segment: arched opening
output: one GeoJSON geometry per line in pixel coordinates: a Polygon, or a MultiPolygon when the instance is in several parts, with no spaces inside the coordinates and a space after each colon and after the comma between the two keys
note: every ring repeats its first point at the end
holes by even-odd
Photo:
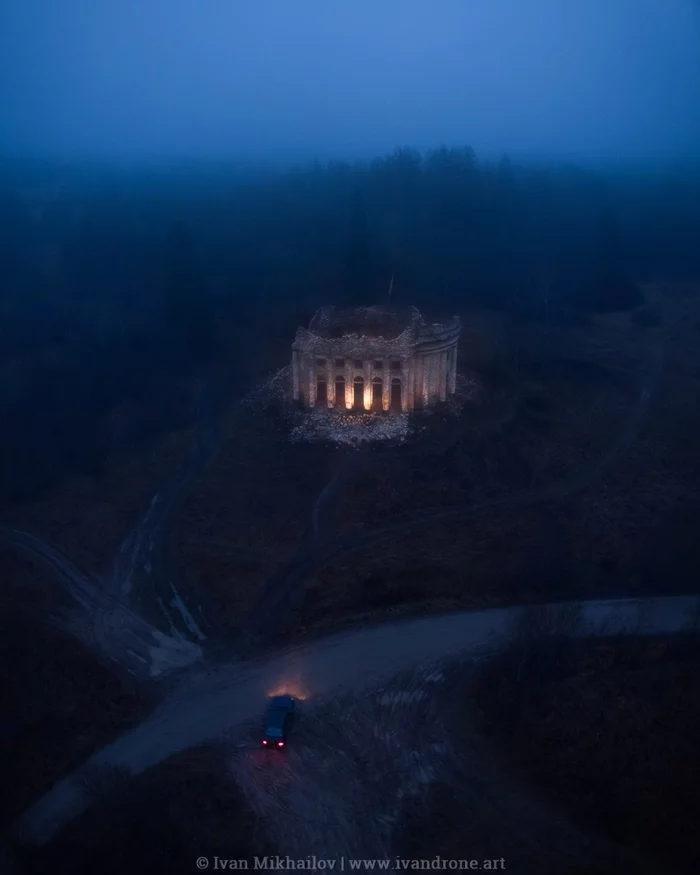
{"type": "Polygon", "coordinates": [[[364,410],[364,379],[361,377],[355,377],[353,384],[354,391],[353,406],[355,410],[364,410]]]}
{"type": "Polygon", "coordinates": [[[383,410],[382,409],[383,379],[376,377],[372,380],[372,405],[371,403],[372,410],[379,411],[383,410]]]}
{"type": "Polygon", "coordinates": [[[390,409],[395,412],[400,412],[402,408],[402,393],[401,380],[398,378],[393,378],[391,384],[391,396],[390,409]]]}
{"type": "Polygon", "coordinates": [[[345,380],[343,376],[338,376],[335,380],[335,407],[338,408],[345,409],[346,404],[345,391],[345,380]]]}
{"type": "Polygon", "coordinates": [[[327,383],[325,379],[318,378],[317,382],[316,399],[316,407],[327,407],[328,401],[327,383]]]}

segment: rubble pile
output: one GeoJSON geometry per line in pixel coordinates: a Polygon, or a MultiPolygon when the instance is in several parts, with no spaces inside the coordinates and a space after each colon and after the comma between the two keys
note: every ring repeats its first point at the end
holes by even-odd
{"type": "Polygon", "coordinates": [[[290,407],[291,387],[291,365],[286,365],[269,378],[254,387],[241,401],[242,406],[262,409],[273,404],[281,405],[283,408],[290,407]]]}
{"type": "Polygon", "coordinates": [[[382,441],[401,443],[407,440],[411,432],[408,414],[390,414],[378,412],[348,413],[331,409],[317,409],[302,415],[290,433],[290,441],[295,442],[327,442],[339,445],[356,445],[382,441]]]}

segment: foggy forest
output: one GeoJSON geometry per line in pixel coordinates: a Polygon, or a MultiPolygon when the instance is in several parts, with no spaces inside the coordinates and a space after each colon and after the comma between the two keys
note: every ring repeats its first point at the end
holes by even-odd
{"type": "Polygon", "coordinates": [[[385,302],[393,276],[393,299],[440,311],[473,306],[493,308],[511,319],[573,320],[593,312],[625,310],[641,304],[639,281],[692,279],[700,271],[700,171],[689,166],[651,172],[597,172],[573,165],[514,163],[505,155],[495,163],[484,162],[468,146],[420,152],[405,147],[369,162],[317,162],[287,170],[240,170],[193,162],[194,166],[122,171],[33,163],[5,166],[0,191],[0,266],[3,292],[1,329],[4,381],[3,488],[16,498],[33,497],[70,471],[95,472],[108,454],[124,450],[108,432],[108,413],[126,401],[149,397],[148,409],[116,440],[140,442],[185,423],[173,374],[186,375],[206,367],[223,343],[243,361],[255,339],[274,335],[282,344],[324,302],[354,305],[385,302]]]}

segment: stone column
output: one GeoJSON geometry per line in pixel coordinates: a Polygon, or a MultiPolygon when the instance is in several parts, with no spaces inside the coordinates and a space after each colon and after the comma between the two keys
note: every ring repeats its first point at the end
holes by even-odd
{"type": "Polygon", "coordinates": [[[422,354],[416,358],[415,396],[420,407],[426,407],[425,381],[425,360],[422,354]]]}
{"type": "Polygon", "coordinates": [[[432,403],[434,397],[433,378],[433,353],[428,353],[424,359],[424,374],[425,396],[428,405],[432,403]]]}
{"type": "Polygon", "coordinates": [[[406,367],[407,371],[407,399],[406,403],[408,412],[412,412],[414,408],[415,380],[415,358],[412,354],[407,361],[406,367]]]}
{"type": "Polygon", "coordinates": [[[292,371],[293,393],[293,397],[295,401],[299,401],[300,397],[299,365],[299,354],[298,350],[293,350],[292,359],[292,371]]]}
{"type": "Polygon", "coordinates": [[[451,370],[450,391],[453,395],[456,391],[457,363],[457,358],[458,350],[457,343],[452,348],[452,363],[451,370]]]}
{"type": "Polygon", "coordinates": [[[382,407],[384,411],[388,411],[390,409],[391,389],[390,383],[391,383],[390,359],[383,359],[382,384],[382,407]]]}
{"type": "Polygon", "coordinates": [[[373,391],[372,384],[372,358],[364,360],[363,372],[364,382],[364,407],[366,411],[371,410],[372,404],[372,395],[373,391]]]}
{"type": "Polygon", "coordinates": [[[308,389],[309,407],[314,407],[316,402],[317,386],[317,382],[315,364],[315,358],[309,357],[307,363],[306,372],[308,376],[308,389]]]}
{"type": "Polygon", "coordinates": [[[408,374],[409,362],[406,360],[402,360],[401,379],[401,408],[402,412],[406,412],[408,408],[408,374]]]}
{"type": "Polygon", "coordinates": [[[326,369],[327,387],[328,407],[331,408],[335,406],[335,374],[331,359],[326,358],[326,369]]]}
{"type": "Polygon", "coordinates": [[[439,356],[438,364],[439,366],[439,397],[442,402],[446,401],[447,381],[447,373],[448,351],[442,351],[439,356]]]}
{"type": "Polygon", "coordinates": [[[351,410],[354,405],[354,388],[353,373],[352,360],[346,357],[345,360],[345,377],[346,409],[351,410]]]}

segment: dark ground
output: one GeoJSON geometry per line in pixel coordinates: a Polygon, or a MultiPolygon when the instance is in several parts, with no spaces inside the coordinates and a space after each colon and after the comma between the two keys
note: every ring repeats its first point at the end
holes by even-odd
{"type": "Polygon", "coordinates": [[[658,318],[653,325],[639,324],[636,313],[595,317],[572,326],[521,325],[515,331],[491,315],[463,314],[468,329],[461,351],[460,372],[477,387],[457,417],[445,410],[415,420],[416,434],[405,446],[356,450],[360,458],[324,503],[322,543],[310,548],[307,542],[314,503],[350,450],[321,445],[291,445],[287,440],[289,423],[274,407],[232,428],[208,470],[178,511],[171,546],[193,599],[200,591],[212,596],[221,629],[235,631],[263,596],[270,606],[270,585],[287,594],[276,610],[287,633],[301,634],[402,612],[415,612],[577,598],[692,591],[700,563],[693,523],[700,509],[696,486],[699,469],[692,438],[697,426],[696,398],[700,371],[692,294],[650,290],[658,318]],[[430,514],[444,510],[456,513],[433,521],[430,514]],[[479,343],[473,335],[482,319],[479,343]]]}
{"type": "MultiPolygon", "coordinates": [[[[506,769],[543,797],[558,811],[568,814],[584,829],[635,852],[658,872],[696,873],[700,866],[700,844],[696,824],[700,803],[700,757],[696,738],[700,712],[700,637],[690,634],[669,639],[661,637],[542,642],[516,646],[487,664],[464,703],[466,718],[495,745],[506,769]]],[[[455,828],[448,818],[440,835],[459,846],[455,828]]],[[[438,810],[450,812],[443,799],[438,810]]]]}
{"type": "Polygon", "coordinates": [[[106,799],[97,803],[45,848],[19,851],[29,875],[49,870],[81,874],[99,871],[113,875],[123,875],[127,872],[190,873],[197,871],[196,860],[202,856],[212,858],[251,860],[256,853],[265,854],[274,852],[266,848],[259,824],[249,812],[236,787],[222,775],[223,753],[213,746],[194,750],[172,758],[128,783],[118,775],[104,777],[112,791],[106,799]]]}
{"type": "MultiPolygon", "coordinates": [[[[79,766],[94,752],[140,721],[150,711],[149,693],[116,678],[112,669],[99,663],[88,650],[71,638],[30,617],[27,610],[20,612],[4,604],[0,617],[3,633],[0,637],[0,663],[3,667],[0,689],[0,712],[2,716],[2,742],[0,746],[0,771],[3,777],[0,804],[0,821],[6,827],[59,779],[79,766]]],[[[40,604],[33,598],[33,608],[38,609],[40,604]]]]}
{"type": "MultiPolygon", "coordinates": [[[[486,433],[478,425],[488,401],[464,416],[470,427],[450,447],[434,454],[399,452],[354,483],[339,498],[343,519],[361,519],[365,510],[367,523],[356,528],[357,548],[331,558],[308,575],[295,622],[304,629],[348,615],[358,616],[398,605],[424,610],[437,601],[441,606],[479,606],[547,600],[694,591],[700,561],[694,523],[700,507],[697,484],[700,471],[692,437],[698,427],[697,395],[700,366],[694,320],[688,319],[672,328],[666,343],[664,367],[648,410],[634,423],[645,376],[644,362],[662,340],[658,330],[616,323],[626,363],[622,374],[621,356],[608,357],[573,376],[557,364],[513,385],[513,414],[486,433]],[[366,542],[367,533],[414,512],[417,516],[425,509],[425,520],[407,532],[398,529],[380,540],[366,542]],[[504,505],[430,522],[430,510],[502,501],[504,505]],[[562,486],[556,498],[519,502],[516,496],[562,486]],[[634,433],[608,465],[605,457],[633,424],[634,433]]],[[[589,332],[591,342],[607,343],[605,331],[589,332]]]]}

